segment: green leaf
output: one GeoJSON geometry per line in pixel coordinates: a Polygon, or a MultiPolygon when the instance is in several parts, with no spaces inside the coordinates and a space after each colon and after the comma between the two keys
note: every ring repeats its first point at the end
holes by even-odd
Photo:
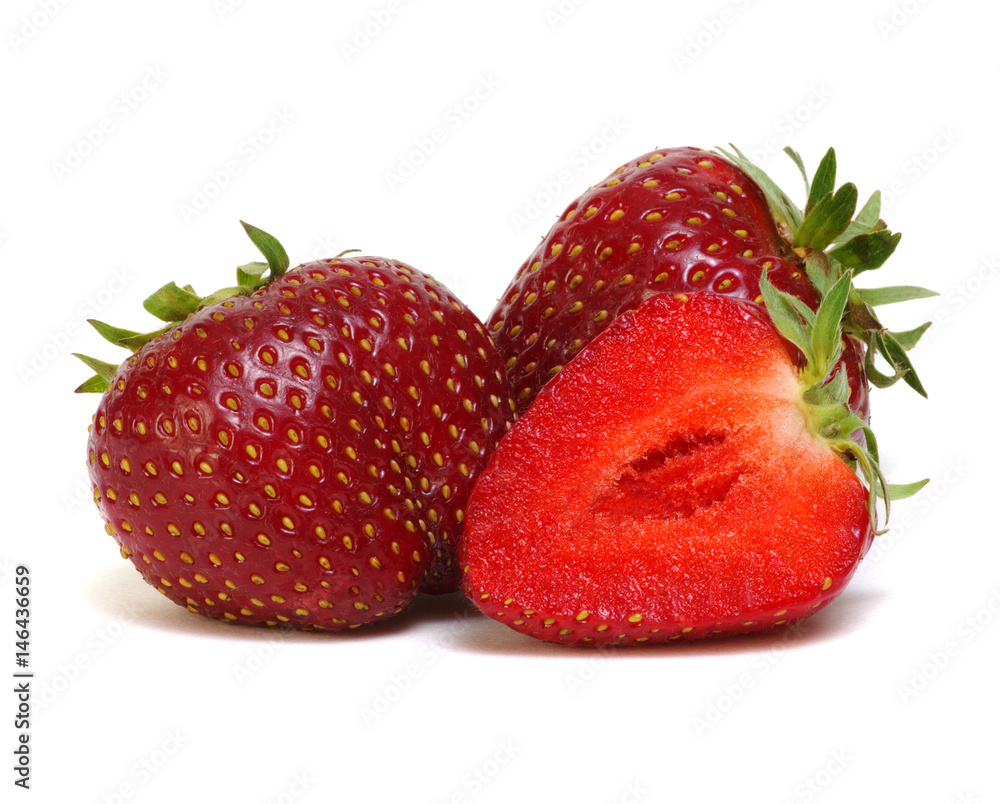
{"type": "Polygon", "coordinates": [[[117,346],[123,346],[122,341],[140,334],[133,331],[115,327],[95,319],[87,319],[87,321],[104,339],[117,346]]]}
{"type": "Polygon", "coordinates": [[[883,288],[865,289],[857,289],[858,295],[869,305],[873,307],[919,299],[935,297],[939,295],[937,292],[916,286],[892,286],[883,288]]]}
{"type": "Polygon", "coordinates": [[[870,231],[879,222],[879,218],[881,206],[881,194],[879,190],[875,190],[855,218],[854,222],[860,226],[866,227],[870,231]]]}
{"type": "Polygon", "coordinates": [[[869,342],[865,357],[865,375],[869,382],[874,386],[881,389],[890,387],[896,383],[902,375],[902,372],[893,366],[894,374],[890,375],[884,373],[876,366],[875,362],[876,356],[879,352],[877,341],[878,337],[878,333],[873,333],[869,342]]]}
{"type": "Polygon", "coordinates": [[[852,277],[848,271],[838,280],[823,299],[817,311],[811,333],[811,342],[812,354],[816,364],[814,368],[817,380],[825,378],[830,372],[841,352],[841,322],[852,287],[851,283],[852,277]]]}
{"type": "Polygon", "coordinates": [[[809,365],[814,364],[809,333],[807,327],[801,318],[790,294],[777,290],[766,277],[766,270],[762,272],[760,287],[766,309],[775,327],[781,335],[800,349],[806,356],[809,365]]]}
{"type": "Polygon", "coordinates": [[[859,467],[868,486],[869,494],[868,510],[872,529],[877,535],[886,531],[878,529],[877,516],[877,499],[882,498],[885,502],[885,516],[887,522],[890,510],[889,499],[883,494],[888,485],[879,465],[878,449],[875,436],[871,428],[862,423],[860,427],[865,437],[866,447],[861,447],[850,441],[844,443],[845,448],[850,449],[857,459],[859,467]]]}
{"type": "Polygon", "coordinates": [[[822,251],[808,251],[805,260],[806,275],[822,297],[828,293],[830,288],[839,276],[835,271],[835,267],[831,262],[826,253],[822,251]]]}
{"type": "Polygon", "coordinates": [[[851,291],[848,301],[848,315],[845,328],[860,337],[867,337],[868,333],[879,332],[884,329],[871,306],[865,302],[856,288],[851,291]]]}
{"type": "Polygon", "coordinates": [[[102,393],[107,390],[109,382],[100,376],[95,374],[75,389],[74,393],[102,393]]]}
{"type": "Polygon", "coordinates": [[[239,286],[231,286],[233,287],[223,288],[204,298],[201,307],[204,308],[231,298],[238,295],[242,295],[248,292],[248,288],[239,286]]]}
{"type": "Polygon", "coordinates": [[[101,378],[107,383],[112,379],[119,367],[118,365],[109,363],[78,353],[71,353],[95,372],[101,378]]]}
{"type": "Polygon", "coordinates": [[[925,323],[913,329],[902,332],[893,332],[889,334],[902,346],[904,350],[909,351],[915,347],[924,333],[932,324],[932,322],[925,322],[925,323]]]}
{"type": "Polygon", "coordinates": [[[239,286],[256,288],[257,285],[261,283],[262,278],[269,267],[267,263],[259,262],[251,262],[237,268],[237,282],[239,286]]]}
{"type": "Polygon", "coordinates": [[[786,299],[795,309],[808,328],[814,327],[815,319],[816,314],[809,306],[792,294],[788,294],[786,299]]]}
{"type": "Polygon", "coordinates": [[[810,181],[801,156],[793,149],[789,146],[786,146],[783,150],[785,154],[789,156],[798,168],[804,180],[806,193],[808,194],[810,190],[810,181]]]}
{"type": "Polygon", "coordinates": [[[857,202],[857,188],[852,184],[845,184],[834,194],[827,193],[816,204],[796,232],[794,246],[799,247],[807,247],[819,250],[823,250],[848,227],[855,210],[857,202]]]}
{"type": "Polygon", "coordinates": [[[901,375],[901,379],[922,396],[926,398],[927,394],[915,371],[903,346],[888,332],[881,332],[878,336],[879,351],[901,375]]]}
{"type": "Polygon", "coordinates": [[[719,154],[734,163],[754,181],[762,191],[767,199],[773,216],[779,224],[783,223],[788,226],[791,231],[795,231],[802,222],[802,215],[798,208],[767,174],[752,162],[737,148],[731,144],[735,155],[720,148],[716,149],[719,154]]]}
{"type": "Polygon", "coordinates": [[[835,188],[836,166],[835,149],[829,148],[818,166],[811,184],[808,188],[808,198],[804,212],[807,219],[811,212],[828,193],[832,194],[835,188]]]}
{"type": "Polygon", "coordinates": [[[859,273],[866,270],[872,270],[881,266],[894,252],[901,238],[900,233],[892,233],[887,230],[858,235],[830,252],[830,256],[843,264],[859,273]]]}
{"type": "Polygon", "coordinates": [[[875,191],[842,234],[833,240],[833,245],[841,245],[859,235],[869,233],[879,228],[884,229],[886,224],[878,219],[881,203],[881,195],[879,191],[875,191]]]}
{"type": "Polygon", "coordinates": [[[873,430],[867,425],[863,425],[861,429],[864,435],[866,443],[866,448],[876,463],[880,462],[877,440],[873,430]]]}
{"type": "Polygon", "coordinates": [[[184,320],[198,309],[203,299],[186,288],[178,287],[173,281],[162,287],[144,301],[143,306],[148,312],[163,321],[170,323],[177,323],[184,320]]]}
{"type": "Polygon", "coordinates": [[[240,222],[248,236],[265,258],[270,269],[270,276],[272,280],[284,274],[290,266],[290,260],[284,248],[277,239],[268,233],[241,220],[240,222]]]}
{"type": "Polygon", "coordinates": [[[124,339],[121,344],[130,349],[133,353],[138,351],[142,346],[160,336],[174,329],[175,325],[171,324],[170,325],[148,333],[138,334],[132,337],[124,339]]]}
{"type": "Polygon", "coordinates": [[[905,484],[887,484],[884,492],[880,490],[879,496],[882,497],[887,493],[890,500],[896,500],[905,499],[913,496],[926,486],[929,481],[929,478],[905,484]]]}
{"type": "Polygon", "coordinates": [[[830,398],[836,403],[841,405],[845,405],[849,402],[850,394],[850,386],[845,365],[841,364],[839,368],[831,379],[826,385],[826,391],[830,398]]]}

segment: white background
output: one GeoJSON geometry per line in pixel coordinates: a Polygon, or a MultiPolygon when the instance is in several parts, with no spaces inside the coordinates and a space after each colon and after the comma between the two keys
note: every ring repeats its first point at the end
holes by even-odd
{"type": "Polygon", "coordinates": [[[996,765],[1000,615],[1000,550],[992,494],[997,449],[994,308],[998,292],[996,147],[999,9],[986,3],[897,1],[543,2],[174,2],[8,0],[0,14],[0,256],[7,302],[3,314],[5,524],[0,552],[0,666],[13,673],[14,566],[25,563],[32,572],[32,790],[13,788],[15,694],[0,692],[4,801],[473,802],[1000,802],[996,765]],[[917,498],[894,507],[894,528],[880,539],[842,598],[793,634],[605,653],[549,647],[468,612],[459,596],[423,600],[389,624],[351,635],[292,635],[228,626],[197,617],[162,598],[119,555],[89,500],[85,477],[85,431],[97,399],[70,393],[89,373],[69,353],[113,354],[83,322],[92,316],[137,330],[151,323],[140,301],[170,278],[207,292],[231,283],[234,266],[256,257],[238,222],[241,217],[279,236],[295,263],[353,248],[404,260],[448,283],[483,317],[556,215],[580,192],[623,162],[658,146],[723,146],[730,141],[752,154],[800,201],[801,179],[779,149],[791,144],[812,168],[830,144],[837,148],[842,179],[887,192],[884,218],[904,237],[878,284],[927,284],[943,295],[884,312],[896,330],[937,321],[914,356],[931,399],[901,387],[874,394],[873,417],[891,480],[932,479],[917,498]]]}

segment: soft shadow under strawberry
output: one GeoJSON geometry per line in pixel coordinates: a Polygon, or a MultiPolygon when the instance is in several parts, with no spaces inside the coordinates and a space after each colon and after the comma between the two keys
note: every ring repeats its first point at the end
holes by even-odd
{"type": "Polygon", "coordinates": [[[518,633],[483,615],[470,620],[470,625],[454,644],[455,651],[482,655],[563,657],[576,661],[599,655],[610,660],[633,660],[675,658],[679,660],[720,655],[765,654],[788,649],[793,650],[845,638],[862,626],[867,614],[885,603],[888,595],[877,590],[848,588],[835,603],[796,625],[768,632],[739,635],[717,640],[695,640],[641,645],[607,646],[602,647],[565,645],[537,640],[518,633]]]}

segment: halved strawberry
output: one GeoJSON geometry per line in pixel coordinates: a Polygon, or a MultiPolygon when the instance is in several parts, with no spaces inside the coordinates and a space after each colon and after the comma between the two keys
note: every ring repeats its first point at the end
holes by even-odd
{"type": "Polygon", "coordinates": [[[876,491],[887,497],[892,491],[879,472],[871,433],[849,406],[846,369],[837,367],[842,348],[839,322],[850,292],[849,274],[833,285],[815,316],[761,279],[773,325],[759,305],[717,294],[657,295],[609,325],[540,392],[499,446],[470,497],[462,555],[466,592],[485,614],[536,638],[570,644],[659,642],[765,630],[795,622],[825,606],[842,591],[874,538],[876,491]],[[850,437],[858,431],[865,435],[863,447],[850,437]],[[809,360],[799,368],[800,350],[809,360]]]}
{"type": "Polygon", "coordinates": [[[243,225],[268,260],[238,268],[238,285],[205,297],[170,283],[148,300],[145,307],[167,324],[148,336],[92,322],[105,338],[134,352],[120,367],[83,357],[97,374],[77,390],[102,392],[89,440],[89,469],[96,502],[111,535],[146,580],[173,601],[197,613],[236,622],[338,630],[376,621],[402,610],[424,584],[453,589],[459,576],[450,559],[463,528],[464,506],[473,481],[505,429],[511,411],[500,359],[480,322],[453,294],[423,273],[399,261],[374,256],[313,261],[289,271],[287,254],[269,234],[243,225]]]}

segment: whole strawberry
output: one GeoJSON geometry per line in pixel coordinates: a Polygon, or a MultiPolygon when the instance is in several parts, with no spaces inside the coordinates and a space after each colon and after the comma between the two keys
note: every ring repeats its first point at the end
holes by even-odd
{"type": "MultiPolygon", "coordinates": [[[[657,293],[713,292],[762,304],[760,277],[765,270],[774,286],[813,310],[845,269],[858,273],[878,267],[891,255],[901,237],[888,231],[879,217],[880,195],[876,192],[853,220],[858,195],[853,183],[835,187],[836,163],[832,148],[824,157],[811,183],[807,180],[808,201],[800,211],[772,181],[740,154],[715,153],[693,148],[667,148],[648,153],[622,166],[571,203],[517,273],[487,321],[505,361],[519,413],[523,413],[539,390],[586,344],[617,317],[657,293]]],[[[868,381],[881,387],[902,378],[923,395],[923,390],[905,354],[922,332],[887,333],[872,311],[873,305],[933,295],[923,289],[903,287],[851,292],[844,324],[844,362],[851,390],[850,407],[868,420],[868,381]],[[876,353],[885,359],[891,373],[882,372],[873,363],[876,353]]],[[[800,156],[786,148],[801,170],[800,156]]]]}
{"type": "Polygon", "coordinates": [[[286,252],[269,234],[243,224],[268,261],[240,267],[237,285],[204,298],[170,283],[147,300],[145,307],[167,325],[147,336],[92,321],[102,336],[135,352],[119,367],[82,357],[98,373],[77,391],[103,391],[89,438],[89,470],[97,505],[121,551],[159,592],[194,612],[233,622],[338,630],[372,622],[403,610],[425,582],[438,590],[455,584],[458,572],[448,564],[463,528],[464,506],[473,481],[511,418],[501,361],[480,322],[447,289],[403,262],[376,257],[339,258],[308,263],[289,272],[286,252]]]}

